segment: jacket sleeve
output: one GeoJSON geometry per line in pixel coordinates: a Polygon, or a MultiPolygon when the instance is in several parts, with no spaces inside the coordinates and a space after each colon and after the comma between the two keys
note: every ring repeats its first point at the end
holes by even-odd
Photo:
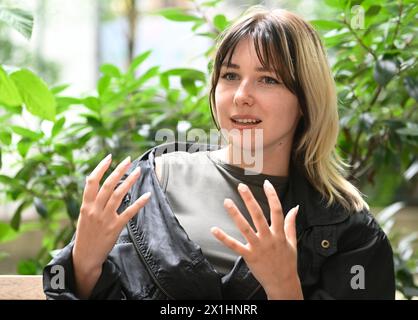
{"type": "MultiPolygon", "coordinates": [[[[371,215],[363,212],[357,213],[337,232],[335,243],[338,247],[333,254],[332,242],[328,251],[317,244],[322,243],[321,237],[316,239],[317,243],[316,247],[323,261],[320,268],[319,285],[304,298],[307,299],[394,299],[396,291],[393,253],[390,243],[386,235],[371,215]]],[[[333,231],[328,229],[328,235],[332,238],[333,231]]]]}
{"type": "MultiPolygon", "coordinates": [[[[72,251],[74,243],[72,242],[62,249],[43,270],[43,286],[47,299],[62,300],[72,300],[79,299],[76,294],[74,270],[73,271],[72,251]]],[[[89,299],[122,299],[120,280],[119,282],[120,273],[114,263],[108,259],[103,263],[102,272],[95,286],[89,299]]]]}
{"type": "MultiPolygon", "coordinates": [[[[72,257],[72,253],[75,235],[70,243],[57,253],[43,271],[43,289],[48,299],[66,300],[67,299],[79,299],[76,294],[75,279],[72,257]]],[[[116,265],[111,259],[107,258],[102,266],[102,272],[95,286],[89,299],[122,299],[124,296],[122,291],[122,287],[120,279],[121,274],[116,265]]],[[[121,184],[138,165],[138,160],[135,160],[131,166],[118,183],[116,188],[121,184]]],[[[125,201],[126,195],[117,211],[119,214],[128,207],[129,203],[125,201]]]]}

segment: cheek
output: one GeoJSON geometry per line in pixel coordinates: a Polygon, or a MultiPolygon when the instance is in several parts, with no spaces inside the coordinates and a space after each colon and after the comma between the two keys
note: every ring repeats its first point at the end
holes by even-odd
{"type": "Polygon", "coordinates": [[[219,104],[223,104],[227,99],[227,95],[228,95],[226,90],[221,86],[223,85],[218,85],[215,90],[215,101],[217,105],[219,104]]]}
{"type": "Polygon", "coordinates": [[[300,116],[300,109],[297,97],[290,93],[286,94],[283,94],[268,98],[265,96],[266,106],[271,106],[265,109],[265,113],[268,119],[276,124],[282,127],[293,127],[298,120],[300,116]],[[278,101],[273,108],[270,103],[266,103],[269,101],[278,101]]]}
{"type": "Polygon", "coordinates": [[[215,90],[215,96],[216,114],[218,119],[222,119],[222,117],[225,117],[225,112],[227,109],[229,105],[229,100],[227,92],[220,86],[216,86],[218,87],[215,90]]]}

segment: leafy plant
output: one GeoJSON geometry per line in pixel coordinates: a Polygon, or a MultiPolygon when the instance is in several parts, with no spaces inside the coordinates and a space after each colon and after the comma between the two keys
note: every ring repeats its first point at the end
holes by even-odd
{"type": "Polygon", "coordinates": [[[153,141],[154,133],[163,128],[169,128],[176,132],[178,119],[190,122],[202,129],[209,129],[211,124],[206,95],[206,74],[198,70],[183,68],[160,70],[159,66],[152,67],[140,74],[136,71],[152,52],[147,50],[135,58],[125,73],[112,64],[105,64],[100,67],[101,76],[97,84],[97,94],[83,97],[70,97],[63,94],[68,85],[55,86],[49,89],[43,80],[28,69],[6,70],[0,66],[0,105],[4,112],[1,118],[0,139],[2,153],[17,156],[18,160],[13,166],[17,173],[10,175],[0,175],[0,183],[4,186],[3,190],[9,200],[17,202],[18,206],[10,222],[10,226],[4,225],[0,229],[0,241],[12,238],[21,227],[21,216],[24,209],[33,206],[39,216],[44,236],[42,248],[36,258],[28,261],[22,261],[18,268],[21,273],[39,273],[49,258],[50,251],[67,243],[75,229],[75,223],[78,216],[85,178],[106,154],[112,153],[114,161],[111,169],[127,154],[138,155],[150,147],[164,141],[153,141]],[[30,121],[30,126],[24,126],[16,123],[24,123],[30,121]],[[176,82],[180,83],[181,87],[175,86],[176,82]]]}
{"type": "Polygon", "coordinates": [[[374,199],[373,205],[386,205],[390,203],[394,192],[403,181],[399,172],[404,172],[417,160],[418,148],[418,104],[418,72],[416,51],[418,46],[416,21],[418,9],[413,1],[326,1],[334,10],[334,18],[327,20],[315,20],[311,22],[321,32],[326,46],[335,60],[332,67],[337,84],[340,105],[341,133],[338,144],[342,155],[352,167],[349,178],[374,199]]]}

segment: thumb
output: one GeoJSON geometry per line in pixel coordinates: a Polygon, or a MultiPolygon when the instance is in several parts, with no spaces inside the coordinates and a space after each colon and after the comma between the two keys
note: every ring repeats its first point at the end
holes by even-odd
{"type": "Polygon", "coordinates": [[[292,208],[286,216],[285,218],[284,225],[284,229],[286,237],[289,242],[293,248],[297,248],[296,227],[296,217],[299,209],[299,205],[295,206],[297,207],[292,208]]]}

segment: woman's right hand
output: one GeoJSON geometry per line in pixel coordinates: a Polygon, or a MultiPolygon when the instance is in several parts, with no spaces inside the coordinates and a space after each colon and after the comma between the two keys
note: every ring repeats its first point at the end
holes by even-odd
{"type": "Polygon", "coordinates": [[[123,198],[140,175],[140,167],[136,168],[115,190],[117,184],[131,165],[130,156],[121,162],[105,181],[100,189],[100,182],[111,163],[111,154],[99,163],[99,164],[86,179],[86,185],[84,190],[82,204],[80,210],[72,255],[78,295],[82,298],[86,298],[90,296],[91,292],[101,273],[101,268],[109,253],[115,244],[123,228],[128,222],[148,201],[150,197],[150,192],[144,194],[123,212],[118,215],[117,210],[120,205],[123,198]]]}

